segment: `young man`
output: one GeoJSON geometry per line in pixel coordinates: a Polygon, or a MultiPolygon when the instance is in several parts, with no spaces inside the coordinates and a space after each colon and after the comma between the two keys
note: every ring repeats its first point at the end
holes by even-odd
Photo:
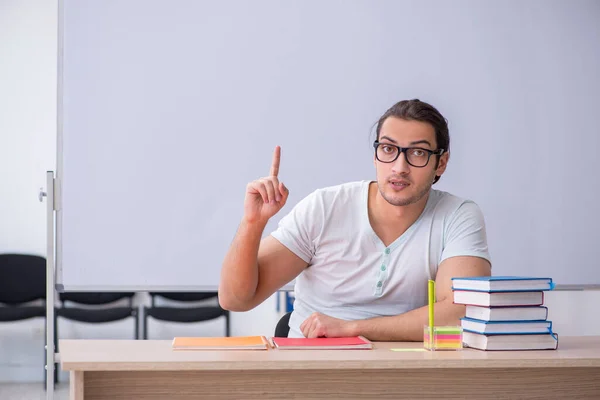
{"type": "Polygon", "coordinates": [[[277,230],[261,241],[262,233],[269,219],[283,207],[288,197],[288,189],[278,178],[280,148],[275,148],[270,175],[247,185],[244,208],[245,214],[223,263],[219,293],[221,307],[234,311],[246,311],[255,307],[296,277],[294,310],[290,319],[290,337],[334,337],[362,335],[372,340],[399,341],[423,341],[423,327],[428,323],[427,296],[427,279],[436,279],[436,296],[435,317],[436,325],[457,324],[464,313],[464,306],[452,304],[451,277],[491,275],[491,268],[483,216],[475,203],[432,188],[445,171],[448,161],[449,137],[446,119],[433,107],[418,100],[398,102],[382,116],[377,125],[377,139],[374,144],[374,162],[377,178],[375,182],[353,182],[317,190],[302,200],[281,220],[277,230]]]}

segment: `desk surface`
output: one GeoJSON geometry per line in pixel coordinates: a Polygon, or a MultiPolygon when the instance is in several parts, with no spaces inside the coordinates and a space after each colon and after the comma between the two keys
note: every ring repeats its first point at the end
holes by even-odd
{"type": "Polygon", "coordinates": [[[221,351],[172,351],[170,340],[61,340],[59,345],[62,370],[95,371],[123,371],[224,370],[277,370],[372,369],[467,368],[516,368],[539,367],[600,367],[600,336],[583,337],[559,337],[559,350],[535,351],[483,351],[466,348],[458,351],[417,351],[395,352],[392,348],[414,349],[422,348],[423,343],[375,342],[373,350],[287,350],[271,349],[267,350],[221,351]]]}

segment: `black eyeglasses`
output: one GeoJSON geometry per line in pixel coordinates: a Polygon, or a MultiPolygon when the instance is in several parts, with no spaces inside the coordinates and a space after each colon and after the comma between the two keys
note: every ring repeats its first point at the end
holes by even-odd
{"type": "Polygon", "coordinates": [[[385,163],[391,163],[395,161],[401,153],[405,153],[405,159],[411,166],[420,168],[425,167],[428,163],[431,155],[441,155],[444,153],[444,149],[432,150],[416,147],[401,147],[388,143],[382,143],[375,141],[373,145],[375,149],[375,154],[378,161],[385,163]]]}

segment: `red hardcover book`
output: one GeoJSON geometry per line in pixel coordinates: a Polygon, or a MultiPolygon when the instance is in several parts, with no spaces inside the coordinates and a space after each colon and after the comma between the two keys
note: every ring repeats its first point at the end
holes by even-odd
{"type": "Polygon", "coordinates": [[[308,350],[313,349],[372,349],[372,342],[361,336],[355,337],[329,338],[289,338],[273,337],[272,340],[275,346],[276,347],[283,350],[294,349],[304,349],[308,350]]]}

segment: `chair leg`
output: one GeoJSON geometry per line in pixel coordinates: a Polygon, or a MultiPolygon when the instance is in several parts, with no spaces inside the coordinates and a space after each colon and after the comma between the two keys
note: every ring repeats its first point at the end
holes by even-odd
{"type": "Polygon", "coordinates": [[[133,314],[135,321],[134,326],[135,324],[135,334],[134,336],[137,341],[139,338],[139,321],[140,317],[138,313],[139,307],[138,310],[134,310],[133,314]]]}
{"type": "Polygon", "coordinates": [[[225,313],[226,321],[226,336],[229,337],[230,335],[230,314],[228,310],[226,314],[225,313]]]}
{"type": "Polygon", "coordinates": [[[147,340],[148,338],[148,331],[147,333],[148,326],[147,328],[148,322],[148,318],[147,311],[145,307],[143,307],[142,310],[142,314],[143,320],[142,318],[143,324],[142,328],[143,330],[143,340],[147,340]]]}

